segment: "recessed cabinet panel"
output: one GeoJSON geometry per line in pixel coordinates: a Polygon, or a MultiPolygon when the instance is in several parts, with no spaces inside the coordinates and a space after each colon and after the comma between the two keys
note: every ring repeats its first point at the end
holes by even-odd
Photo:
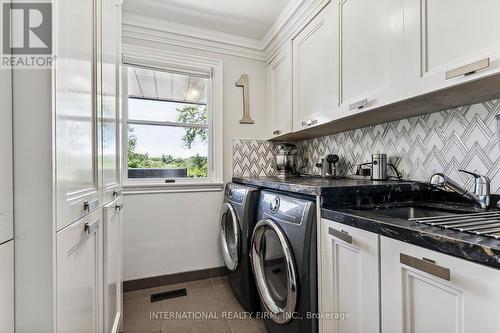
{"type": "Polygon", "coordinates": [[[2,163],[0,175],[0,243],[2,243],[13,238],[13,195],[12,150],[12,71],[4,68],[0,72],[0,150],[0,156],[2,156],[2,163]]]}
{"type": "Polygon", "coordinates": [[[57,233],[57,246],[56,250],[57,256],[57,332],[65,332],[84,333],[101,332],[102,318],[101,314],[102,284],[102,209],[78,221],[57,233]]]}
{"type": "Polygon", "coordinates": [[[104,204],[114,199],[113,192],[117,193],[120,189],[120,155],[119,124],[120,118],[119,109],[119,102],[117,98],[118,86],[119,37],[120,28],[118,24],[118,17],[121,7],[116,5],[116,0],[102,0],[102,41],[101,45],[102,49],[101,57],[102,61],[102,82],[101,89],[100,104],[102,119],[101,123],[102,129],[102,156],[104,204]]]}
{"type": "Polygon", "coordinates": [[[336,0],[340,30],[338,48],[340,57],[339,62],[339,104],[344,114],[348,115],[387,104],[401,97],[402,91],[401,87],[403,78],[401,65],[403,60],[403,8],[403,0],[385,0],[377,1],[355,0],[336,0]]]}
{"type": "Polygon", "coordinates": [[[477,332],[492,333],[500,331],[500,319],[498,315],[500,311],[500,290],[498,286],[500,279],[500,271],[406,243],[388,238],[381,237],[381,278],[382,332],[401,332],[424,333],[433,332],[454,333],[477,332]]]}
{"type": "Polygon", "coordinates": [[[326,319],[321,322],[322,332],[351,333],[351,332],[374,333],[379,333],[379,235],[327,220],[322,220],[322,262],[321,313],[340,313],[349,314],[350,318],[345,320],[333,320],[326,319]]]}
{"type": "Polygon", "coordinates": [[[500,29],[497,14],[500,10],[500,2],[495,0],[484,0],[479,2],[468,0],[405,0],[405,35],[407,90],[410,97],[472,80],[495,73],[500,72],[500,29]]]}
{"type": "Polygon", "coordinates": [[[293,127],[295,131],[322,124],[339,116],[337,99],[338,91],[337,51],[335,46],[337,42],[337,28],[338,24],[334,15],[335,5],[330,1],[313,20],[309,22],[306,27],[293,38],[293,127]]]}
{"type": "Polygon", "coordinates": [[[99,170],[97,161],[98,147],[96,140],[97,134],[97,117],[95,95],[96,83],[95,34],[94,27],[94,1],[90,0],[72,1],[64,0],[55,2],[56,18],[55,22],[56,40],[55,44],[56,64],[56,92],[55,97],[56,121],[57,199],[57,230],[75,221],[97,207],[101,201],[99,185],[99,170]]]}
{"type": "Polygon", "coordinates": [[[0,333],[9,333],[14,332],[14,241],[10,241],[0,245],[0,288],[0,333]]]}
{"type": "Polygon", "coordinates": [[[292,67],[291,46],[291,42],[287,42],[280,49],[268,65],[269,101],[271,116],[271,137],[282,135],[291,132],[292,128],[292,67]]]}
{"type": "Polygon", "coordinates": [[[104,325],[106,333],[117,333],[120,328],[120,322],[122,318],[122,234],[123,212],[123,202],[122,198],[118,198],[104,207],[104,298],[104,325]]]}

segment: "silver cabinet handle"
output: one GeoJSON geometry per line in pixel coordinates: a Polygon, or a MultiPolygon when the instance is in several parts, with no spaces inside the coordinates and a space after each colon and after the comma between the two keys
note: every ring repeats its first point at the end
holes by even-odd
{"type": "Polygon", "coordinates": [[[100,220],[98,219],[90,223],[85,223],[84,230],[90,235],[96,232],[99,227],[100,220]]]}
{"type": "Polygon", "coordinates": [[[280,134],[280,130],[275,130],[274,132],[273,130],[273,135],[279,135],[280,134]]]}
{"type": "Polygon", "coordinates": [[[95,200],[91,201],[85,201],[84,204],[84,211],[88,213],[95,210],[99,207],[99,200],[95,200]]]}
{"type": "Polygon", "coordinates": [[[115,210],[117,210],[121,211],[122,210],[124,205],[122,204],[119,204],[115,205],[115,210]]]}
{"type": "Polygon", "coordinates": [[[352,236],[351,236],[345,231],[339,231],[333,228],[329,227],[329,234],[336,238],[337,238],[349,244],[352,244],[352,236]]]}
{"type": "Polygon", "coordinates": [[[316,125],[318,122],[318,120],[306,120],[308,121],[303,121],[302,124],[302,126],[309,126],[316,125]]]}
{"type": "Polygon", "coordinates": [[[349,105],[349,109],[350,111],[358,109],[362,109],[364,107],[368,104],[368,99],[364,99],[362,100],[357,102],[349,105]]]}
{"type": "Polygon", "coordinates": [[[445,77],[446,79],[447,80],[464,75],[466,76],[469,75],[474,74],[476,71],[487,68],[490,66],[490,57],[483,59],[470,64],[466,65],[450,70],[445,73],[445,77]]]}
{"type": "Polygon", "coordinates": [[[114,190],[112,194],[114,196],[112,197],[117,197],[121,195],[122,195],[122,191],[120,190],[114,190]]]}
{"type": "Polygon", "coordinates": [[[429,274],[447,281],[450,281],[450,269],[435,264],[435,261],[426,258],[420,259],[401,253],[400,254],[400,263],[414,268],[429,274]]]}

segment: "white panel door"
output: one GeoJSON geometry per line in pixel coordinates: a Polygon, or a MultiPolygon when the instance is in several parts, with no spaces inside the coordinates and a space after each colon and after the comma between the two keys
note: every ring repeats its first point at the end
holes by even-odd
{"type": "Polygon", "coordinates": [[[0,333],[10,333],[14,332],[14,241],[10,241],[0,245],[0,319],[0,333]]]}
{"type": "Polygon", "coordinates": [[[339,34],[338,46],[339,54],[339,105],[344,115],[348,115],[388,104],[394,101],[402,99],[404,45],[403,40],[403,0],[381,0],[377,1],[365,0],[336,0],[339,34]]]}
{"type": "Polygon", "coordinates": [[[405,19],[406,79],[407,93],[409,97],[432,91],[500,72],[500,24],[498,24],[498,14],[500,10],[500,0],[405,0],[405,19]],[[474,71],[473,75],[465,75],[474,71]]]}
{"type": "Polygon", "coordinates": [[[119,138],[120,132],[120,111],[118,98],[119,80],[118,64],[120,60],[119,51],[119,47],[121,27],[119,25],[119,18],[121,7],[116,0],[102,0],[102,9],[101,50],[100,54],[102,79],[100,88],[99,101],[100,108],[102,135],[102,163],[104,204],[109,202],[120,193],[120,176],[120,142],[119,138]]]}
{"type": "Polygon", "coordinates": [[[55,51],[56,57],[55,83],[56,87],[55,100],[56,117],[57,189],[57,230],[68,225],[98,207],[101,202],[100,179],[98,161],[98,146],[97,141],[98,123],[95,97],[96,83],[96,47],[94,23],[94,0],[82,0],[76,1],[62,0],[54,3],[55,9],[55,51]]]}
{"type": "Polygon", "coordinates": [[[328,220],[322,220],[321,239],[322,252],[321,309],[321,313],[342,313],[350,316],[344,320],[323,319],[321,323],[322,332],[327,333],[333,332],[338,333],[380,333],[379,316],[380,312],[379,275],[379,235],[328,220]]]}
{"type": "Polygon", "coordinates": [[[287,134],[292,131],[292,61],[291,42],[287,41],[277,52],[271,60],[267,67],[268,89],[268,95],[269,108],[271,115],[271,137],[287,134]]]}
{"type": "Polygon", "coordinates": [[[500,332],[500,287],[500,270],[494,269],[388,238],[381,237],[381,265],[382,329],[383,333],[427,333],[431,332],[450,333],[466,333],[470,332],[493,333],[500,332]]]}
{"type": "Polygon", "coordinates": [[[0,169],[0,244],[1,243],[13,238],[13,193],[12,152],[12,89],[11,70],[5,69],[0,69],[0,156],[2,157],[0,169]]]}
{"type": "Polygon", "coordinates": [[[103,310],[102,303],[102,248],[102,209],[92,213],[57,233],[57,245],[56,249],[57,263],[57,332],[85,333],[102,332],[102,314],[103,310]]]}
{"type": "Polygon", "coordinates": [[[123,257],[122,244],[123,212],[123,200],[121,196],[104,207],[104,323],[105,333],[117,333],[120,328],[120,322],[122,318],[122,255],[123,257]]]}
{"type": "Polygon", "coordinates": [[[295,36],[292,41],[293,45],[293,130],[297,131],[327,122],[339,116],[339,109],[337,105],[338,88],[337,43],[337,30],[338,22],[334,15],[335,5],[331,1],[314,19],[309,22],[306,27],[295,36]]]}

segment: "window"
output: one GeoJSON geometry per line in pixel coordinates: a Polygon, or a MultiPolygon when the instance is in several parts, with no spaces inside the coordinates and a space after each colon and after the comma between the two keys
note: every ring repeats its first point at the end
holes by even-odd
{"type": "Polygon", "coordinates": [[[135,66],[127,66],[127,126],[128,137],[127,148],[127,177],[130,182],[142,181],[167,183],[174,182],[206,181],[215,180],[213,133],[212,86],[212,74],[196,74],[179,71],[170,71],[159,69],[135,66]]]}

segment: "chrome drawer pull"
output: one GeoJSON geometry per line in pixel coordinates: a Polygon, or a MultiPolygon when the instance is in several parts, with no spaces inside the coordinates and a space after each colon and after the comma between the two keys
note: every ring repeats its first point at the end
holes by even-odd
{"type": "Polygon", "coordinates": [[[93,222],[89,223],[85,223],[84,229],[87,233],[87,234],[91,235],[96,232],[99,227],[100,220],[96,220],[93,222]]]}
{"type": "Polygon", "coordinates": [[[275,130],[274,132],[273,130],[273,135],[279,135],[280,134],[280,130],[275,130]]]}
{"type": "Polygon", "coordinates": [[[450,281],[450,270],[447,268],[438,265],[433,261],[425,258],[421,259],[416,258],[402,253],[400,253],[400,263],[411,267],[429,274],[447,281],[450,281]]]}
{"type": "Polygon", "coordinates": [[[349,244],[352,244],[352,236],[350,236],[347,232],[343,231],[339,231],[333,228],[329,227],[329,234],[336,238],[337,238],[349,244]]]}
{"type": "Polygon", "coordinates": [[[318,122],[318,120],[306,120],[308,121],[303,121],[302,124],[302,126],[309,126],[316,125],[318,122]]]}
{"type": "Polygon", "coordinates": [[[368,99],[364,99],[362,100],[357,102],[349,105],[349,109],[350,111],[358,109],[361,109],[368,105],[368,99]]]}
{"type": "Polygon", "coordinates": [[[117,197],[122,195],[122,191],[120,190],[114,190],[112,194],[114,196],[112,197],[117,197]]]}
{"type": "Polygon", "coordinates": [[[90,202],[89,201],[85,201],[84,204],[84,211],[88,213],[95,210],[99,207],[99,200],[94,200],[90,202]]]}
{"type": "Polygon", "coordinates": [[[118,204],[116,205],[115,206],[115,210],[117,210],[121,211],[123,208],[123,204],[118,204]]]}
{"type": "Polygon", "coordinates": [[[490,57],[483,59],[470,64],[459,67],[455,69],[450,70],[445,73],[445,76],[446,80],[447,80],[458,77],[463,75],[465,76],[473,74],[477,71],[483,69],[488,68],[490,65],[490,57]]]}

